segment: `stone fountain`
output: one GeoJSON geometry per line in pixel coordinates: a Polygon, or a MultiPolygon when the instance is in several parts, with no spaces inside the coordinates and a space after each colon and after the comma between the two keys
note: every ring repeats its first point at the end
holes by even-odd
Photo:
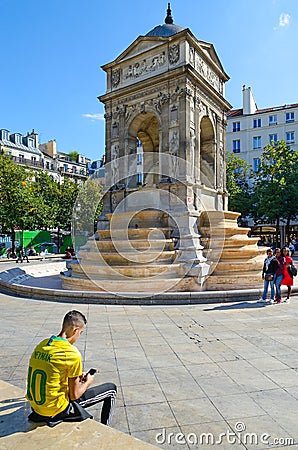
{"type": "Polygon", "coordinates": [[[71,264],[71,277],[62,277],[64,289],[103,291],[118,293],[158,293],[162,291],[192,291],[237,289],[261,286],[261,271],[264,251],[257,248],[256,239],[247,238],[248,228],[238,228],[237,221],[239,214],[228,211],[228,195],[225,184],[225,149],[226,115],[231,106],[225,98],[225,82],[229,79],[212,44],[197,39],[190,30],[174,24],[169,4],[165,22],[138,38],[113,61],[103,66],[107,76],[107,91],[99,98],[105,107],[106,136],[105,157],[105,179],[102,214],[98,222],[98,230],[79,251],[78,262],[71,264]]]}

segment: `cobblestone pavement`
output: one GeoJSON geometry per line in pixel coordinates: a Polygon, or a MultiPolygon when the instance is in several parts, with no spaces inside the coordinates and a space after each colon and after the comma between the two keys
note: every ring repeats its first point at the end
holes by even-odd
{"type": "MultiPolygon", "coordinates": [[[[66,304],[26,299],[0,294],[1,318],[1,379],[25,389],[26,371],[29,357],[35,345],[43,338],[59,332],[63,315],[70,309],[79,309],[88,317],[88,327],[77,343],[83,358],[85,369],[94,367],[101,371],[96,377],[96,383],[112,381],[118,385],[119,395],[112,426],[165,449],[238,449],[289,448],[298,448],[298,297],[293,297],[290,304],[264,306],[255,302],[249,303],[184,306],[178,307],[79,305],[66,304]]],[[[100,409],[99,405],[92,408],[95,419],[99,419],[100,409]]]]}

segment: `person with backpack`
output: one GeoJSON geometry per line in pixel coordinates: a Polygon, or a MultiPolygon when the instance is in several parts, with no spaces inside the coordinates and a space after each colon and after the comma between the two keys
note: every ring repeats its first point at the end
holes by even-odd
{"type": "Polygon", "coordinates": [[[267,256],[264,262],[262,273],[262,277],[264,281],[264,287],[263,294],[259,301],[259,303],[267,303],[267,296],[269,285],[271,290],[270,297],[270,303],[274,303],[275,287],[275,275],[278,268],[278,262],[273,254],[273,252],[271,248],[270,247],[267,251],[267,256]]]}
{"type": "Polygon", "coordinates": [[[278,267],[275,276],[275,280],[274,280],[276,292],[276,297],[274,303],[280,304],[282,302],[281,297],[281,284],[283,280],[284,276],[284,270],[286,262],[286,258],[283,255],[280,248],[275,248],[274,255],[278,262],[278,267]]]}
{"type": "Polygon", "coordinates": [[[282,250],[282,256],[284,256],[286,260],[286,262],[284,265],[284,276],[281,285],[283,285],[287,286],[288,291],[287,292],[287,296],[285,300],[283,301],[286,303],[290,303],[290,299],[291,291],[293,284],[293,278],[294,274],[293,273],[291,274],[289,270],[289,269],[293,263],[293,259],[290,256],[290,251],[288,247],[283,247],[282,250]]]}

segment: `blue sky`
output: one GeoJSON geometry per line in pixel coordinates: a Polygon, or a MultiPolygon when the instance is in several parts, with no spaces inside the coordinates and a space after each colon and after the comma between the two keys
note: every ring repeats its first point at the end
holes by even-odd
{"type": "MultiPolygon", "coordinates": [[[[163,23],[166,14],[167,2],[163,0],[124,0],[0,0],[1,14],[1,71],[0,75],[1,97],[0,128],[25,134],[33,128],[39,133],[41,143],[56,138],[58,150],[66,152],[75,150],[96,160],[104,153],[104,132],[103,107],[96,98],[105,92],[105,75],[100,66],[113,60],[139,36],[145,34],[157,25],[163,23]]],[[[242,85],[251,86],[259,108],[274,106],[298,102],[297,85],[298,61],[297,53],[298,31],[298,0],[288,0],[173,0],[171,4],[174,23],[191,29],[198,39],[213,43],[230,80],[226,85],[226,97],[235,109],[242,106],[242,85]]]]}

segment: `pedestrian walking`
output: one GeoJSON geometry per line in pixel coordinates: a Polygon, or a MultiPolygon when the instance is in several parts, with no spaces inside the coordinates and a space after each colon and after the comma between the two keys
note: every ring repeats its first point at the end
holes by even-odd
{"type": "Polygon", "coordinates": [[[21,247],[21,249],[19,251],[18,257],[16,261],[16,263],[20,262],[21,264],[26,258],[27,263],[29,263],[29,261],[28,257],[25,252],[24,247],[21,247]]]}
{"type": "Polygon", "coordinates": [[[267,303],[267,295],[269,286],[270,284],[270,303],[274,303],[275,287],[275,276],[278,266],[278,262],[273,253],[272,249],[270,247],[267,251],[267,257],[265,258],[262,273],[262,278],[264,281],[264,287],[263,294],[258,303],[267,303]]]}
{"type": "Polygon", "coordinates": [[[288,268],[293,262],[293,260],[290,255],[290,251],[288,247],[283,247],[282,250],[282,255],[286,260],[284,267],[284,276],[281,285],[283,285],[287,286],[287,296],[285,300],[283,301],[286,303],[290,303],[290,299],[291,291],[293,284],[293,277],[291,277],[290,272],[289,274],[288,268]]]}
{"type": "Polygon", "coordinates": [[[284,277],[284,267],[286,263],[286,258],[281,254],[281,250],[280,248],[276,248],[274,252],[275,258],[277,259],[278,263],[278,267],[275,276],[275,285],[276,295],[274,303],[281,303],[281,284],[284,277]]]}

